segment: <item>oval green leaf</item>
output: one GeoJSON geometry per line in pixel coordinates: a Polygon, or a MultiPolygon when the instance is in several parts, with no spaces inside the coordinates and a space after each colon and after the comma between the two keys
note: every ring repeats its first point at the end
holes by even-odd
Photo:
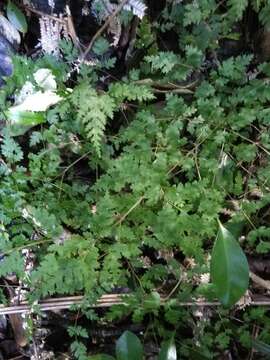
{"type": "Polygon", "coordinates": [[[26,18],[22,11],[16,6],[13,2],[9,1],[7,7],[7,17],[9,20],[17,30],[23,33],[26,33],[28,28],[26,18]]]}
{"type": "Polygon", "coordinates": [[[45,112],[40,112],[20,111],[14,110],[11,108],[5,113],[8,120],[9,120],[9,124],[7,125],[9,129],[9,132],[11,136],[19,136],[25,134],[28,130],[37,125],[45,122],[46,121],[46,117],[45,112]]]}
{"type": "Polygon", "coordinates": [[[125,331],[117,341],[116,344],[116,354],[117,360],[142,360],[143,358],[143,348],[140,340],[136,335],[129,331],[125,331]]]}
{"type": "Polygon", "coordinates": [[[236,303],[245,293],[248,288],[249,280],[249,269],[246,257],[239,244],[232,234],[221,224],[219,224],[220,228],[212,252],[210,273],[212,281],[215,286],[216,292],[219,299],[224,306],[229,307],[236,303]]]}
{"type": "Polygon", "coordinates": [[[172,338],[168,341],[164,342],[161,348],[159,355],[158,360],[177,360],[177,355],[176,348],[174,340],[174,338],[172,338]]]}
{"type": "Polygon", "coordinates": [[[269,359],[270,355],[270,345],[267,344],[261,341],[257,340],[253,340],[252,343],[254,349],[255,349],[262,354],[267,355],[269,359]]]}
{"type": "Polygon", "coordinates": [[[12,125],[17,124],[15,125],[30,126],[35,126],[39,124],[44,123],[46,120],[45,112],[37,112],[23,111],[17,110],[10,108],[6,113],[8,119],[12,125]]]}

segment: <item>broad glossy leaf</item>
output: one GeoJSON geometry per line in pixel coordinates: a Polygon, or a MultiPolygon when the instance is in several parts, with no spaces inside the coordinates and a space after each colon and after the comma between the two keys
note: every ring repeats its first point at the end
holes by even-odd
{"type": "Polygon", "coordinates": [[[153,311],[159,309],[161,300],[160,301],[160,297],[159,293],[155,292],[150,293],[147,297],[144,302],[144,309],[148,311],[153,311]]]}
{"type": "Polygon", "coordinates": [[[27,111],[40,112],[45,111],[51,106],[56,104],[63,99],[62,98],[54,92],[49,90],[44,92],[39,91],[34,93],[27,96],[21,104],[13,106],[8,110],[13,111],[27,111]]]}
{"type": "Polygon", "coordinates": [[[252,343],[252,344],[254,348],[255,349],[259,352],[265,355],[268,355],[270,359],[270,345],[267,344],[261,341],[257,340],[253,340],[252,343]]]}
{"type": "Polygon", "coordinates": [[[55,91],[57,87],[57,83],[56,82],[55,77],[50,69],[44,68],[40,68],[42,69],[37,70],[33,75],[36,82],[43,90],[48,91],[55,91]]]}
{"type": "Polygon", "coordinates": [[[224,306],[231,306],[237,302],[244,294],[248,287],[249,279],[249,271],[247,259],[239,244],[232,234],[220,223],[220,226],[219,232],[212,251],[211,266],[211,277],[212,281],[215,286],[217,295],[224,306]]]}
{"type": "Polygon", "coordinates": [[[177,354],[175,345],[174,338],[172,338],[168,341],[164,342],[161,348],[159,355],[158,360],[177,360],[177,354]]]}
{"type": "Polygon", "coordinates": [[[15,108],[11,108],[7,113],[8,120],[9,120],[12,125],[17,125],[30,126],[34,126],[45,122],[46,118],[44,112],[36,112],[15,110],[15,108]]]}
{"type": "Polygon", "coordinates": [[[9,121],[8,130],[9,128],[9,134],[12,136],[19,136],[25,134],[28,130],[32,128],[32,127],[45,122],[46,121],[46,117],[44,112],[38,112],[16,111],[9,111],[6,113],[9,121]]]}
{"type": "Polygon", "coordinates": [[[245,224],[245,222],[244,221],[241,221],[237,222],[227,222],[226,225],[227,230],[236,238],[239,238],[241,236],[243,228],[244,228],[245,224]]]}
{"type": "Polygon", "coordinates": [[[16,47],[20,44],[21,38],[19,33],[12,23],[2,15],[0,15],[0,34],[4,36],[5,39],[15,47],[16,47]]]}
{"type": "Polygon", "coordinates": [[[91,356],[90,355],[89,360],[115,360],[115,358],[109,355],[105,354],[96,354],[98,355],[91,356]]]}
{"type": "Polygon", "coordinates": [[[9,1],[7,7],[7,16],[9,20],[17,30],[23,33],[26,33],[28,28],[26,18],[22,11],[16,6],[13,2],[9,1]]]}
{"type": "Polygon", "coordinates": [[[143,348],[140,340],[136,335],[129,331],[125,331],[117,341],[116,344],[116,354],[117,360],[142,360],[143,358],[143,348]]]}

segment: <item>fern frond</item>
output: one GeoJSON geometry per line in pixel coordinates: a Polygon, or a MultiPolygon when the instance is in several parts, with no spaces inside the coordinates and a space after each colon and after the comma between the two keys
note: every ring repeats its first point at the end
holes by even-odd
{"type": "Polygon", "coordinates": [[[144,17],[147,8],[146,6],[142,1],[138,0],[129,0],[127,4],[124,7],[124,9],[128,11],[132,11],[134,15],[135,15],[141,19],[144,17]]]}
{"type": "Polygon", "coordinates": [[[145,101],[152,100],[155,98],[150,88],[144,85],[140,85],[124,83],[117,82],[117,83],[112,84],[110,87],[110,95],[114,98],[115,98],[117,102],[122,102],[126,99],[129,101],[138,101],[140,102],[145,101]]]}
{"type": "Polygon", "coordinates": [[[160,52],[156,55],[154,55],[146,56],[145,59],[147,63],[151,64],[152,71],[158,71],[158,70],[162,72],[162,74],[168,74],[179,62],[179,56],[170,51],[166,51],[168,52],[160,52]]]}
{"type": "Polygon", "coordinates": [[[113,100],[110,96],[106,94],[100,95],[93,89],[86,87],[81,86],[74,91],[71,97],[71,101],[73,105],[75,105],[78,110],[77,115],[78,120],[84,125],[84,129],[87,137],[91,140],[94,148],[99,156],[101,155],[101,143],[107,121],[107,118],[112,118],[115,108],[115,104],[113,100]]]}
{"type": "MultiPolygon", "coordinates": [[[[112,14],[116,7],[116,5],[112,3],[108,0],[94,0],[93,4],[92,5],[92,12],[96,18],[97,18],[101,21],[102,21],[112,14]]],[[[130,11],[141,19],[144,17],[147,8],[145,4],[140,0],[129,0],[125,6],[124,5],[124,10],[129,11],[130,11]]]]}
{"type": "Polygon", "coordinates": [[[228,2],[229,8],[230,6],[229,14],[234,20],[238,20],[242,18],[243,13],[247,7],[248,5],[248,0],[229,0],[228,2]]]}

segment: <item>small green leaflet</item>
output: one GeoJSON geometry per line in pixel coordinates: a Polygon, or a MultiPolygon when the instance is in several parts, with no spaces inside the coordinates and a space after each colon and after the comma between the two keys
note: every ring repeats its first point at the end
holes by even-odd
{"type": "Polygon", "coordinates": [[[101,56],[105,54],[108,50],[110,46],[109,42],[105,39],[105,38],[101,37],[97,40],[96,40],[93,46],[93,51],[96,55],[101,56]]]}
{"type": "Polygon", "coordinates": [[[26,33],[28,28],[26,19],[23,13],[13,2],[9,1],[7,7],[7,16],[9,20],[17,30],[23,33],[26,33]]]}
{"type": "Polygon", "coordinates": [[[116,344],[116,354],[117,360],[142,360],[143,358],[143,348],[141,342],[137,336],[136,335],[129,331],[125,331],[117,341],[116,344]]]}
{"type": "Polygon", "coordinates": [[[212,252],[210,273],[211,271],[211,278],[216,289],[217,296],[224,306],[229,307],[236,303],[244,294],[248,288],[249,280],[249,269],[247,260],[245,255],[237,241],[231,233],[220,223],[219,224],[220,228],[212,252]]]}
{"type": "Polygon", "coordinates": [[[171,339],[163,343],[159,355],[158,360],[177,360],[177,354],[175,344],[173,336],[171,339]]]}

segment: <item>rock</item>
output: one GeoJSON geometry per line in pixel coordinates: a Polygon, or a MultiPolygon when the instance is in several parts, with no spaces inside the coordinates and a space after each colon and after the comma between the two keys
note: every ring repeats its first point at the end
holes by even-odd
{"type": "Polygon", "coordinates": [[[12,61],[10,55],[14,52],[14,48],[11,44],[4,36],[0,34],[0,86],[4,85],[4,80],[1,78],[12,75],[13,70],[13,66],[12,61]]]}
{"type": "Polygon", "coordinates": [[[15,28],[3,15],[0,15],[0,85],[1,87],[4,83],[3,77],[6,77],[11,75],[13,71],[13,66],[11,56],[18,48],[21,40],[19,32],[15,28]]]}
{"type": "Polygon", "coordinates": [[[2,53],[0,51],[0,85],[3,85],[4,81],[3,82],[2,77],[10,76],[12,74],[13,70],[13,65],[10,56],[6,55],[8,54],[2,53]]]}

